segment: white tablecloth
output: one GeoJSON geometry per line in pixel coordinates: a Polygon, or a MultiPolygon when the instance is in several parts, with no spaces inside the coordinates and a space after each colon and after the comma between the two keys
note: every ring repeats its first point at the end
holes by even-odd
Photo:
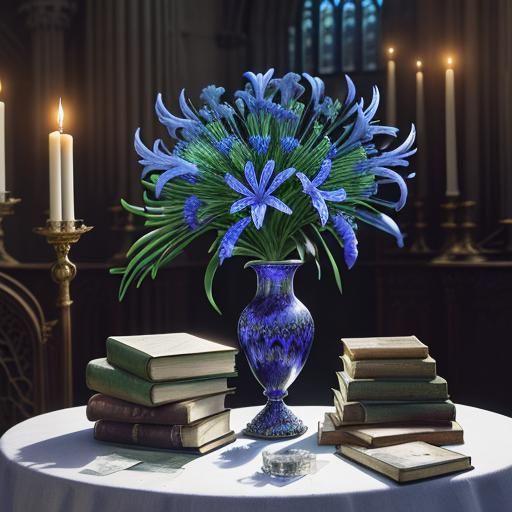
{"type": "MultiPolygon", "coordinates": [[[[275,485],[271,479],[261,474],[261,451],[270,443],[241,437],[233,444],[193,461],[175,478],[165,474],[123,471],[105,477],[79,473],[80,469],[98,456],[116,452],[117,447],[92,440],[92,423],[86,420],[84,407],[61,410],[30,419],[10,429],[0,440],[0,512],[244,512],[258,511],[383,512],[512,512],[512,419],[486,411],[464,406],[457,406],[458,421],[464,426],[466,442],[455,450],[471,455],[475,470],[468,472],[401,486],[373,472],[333,455],[334,447],[319,447],[316,442],[317,422],[328,408],[322,407],[297,407],[292,409],[310,426],[308,432],[300,438],[271,443],[276,448],[287,444],[315,451],[322,467],[317,473],[283,485],[275,485]]],[[[259,408],[232,410],[232,425],[238,432],[259,408]]]]}

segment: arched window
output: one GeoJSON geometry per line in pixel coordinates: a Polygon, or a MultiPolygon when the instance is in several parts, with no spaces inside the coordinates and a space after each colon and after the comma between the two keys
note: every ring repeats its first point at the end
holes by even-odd
{"type": "Polygon", "coordinates": [[[301,63],[302,71],[307,71],[311,72],[314,70],[313,41],[313,0],[305,0],[303,8],[301,24],[301,63]]]}
{"type": "Polygon", "coordinates": [[[290,27],[289,36],[289,53],[290,67],[299,71],[322,74],[329,74],[338,72],[371,71],[378,69],[380,64],[380,29],[382,0],[304,0],[297,29],[290,27]]]}

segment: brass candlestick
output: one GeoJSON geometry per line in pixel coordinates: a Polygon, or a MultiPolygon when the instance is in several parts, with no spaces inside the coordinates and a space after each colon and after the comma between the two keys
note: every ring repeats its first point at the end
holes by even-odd
{"type": "Polygon", "coordinates": [[[20,199],[12,197],[10,192],[0,192],[0,266],[12,266],[20,264],[16,259],[9,255],[5,247],[4,233],[2,225],[4,217],[10,216],[14,214],[14,206],[22,200],[20,199]]]}
{"type": "Polygon", "coordinates": [[[70,260],[68,256],[72,245],[78,242],[83,234],[90,231],[92,227],[84,225],[82,220],[74,221],[47,221],[46,227],[34,228],[36,234],[46,237],[48,243],[53,246],[58,260],[51,266],[51,276],[53,281],[59,285],[57,305],[60,311],[63,366],[63,399],[65,407],[71,407],[73,403],[72,343],[71,314],[71,306],[73,302],[70,295],[70,283],[76,276],[76,267],[70,260]]]}
{"type": "Polygon", "coordinates": [[[466,261],[475,262],[480,262],[485,261],[485,258],[475,246],[473,239],[473,236],[476,225],[472,219],[472,210],[476,205],[476,201],[463,201],[459,206],[462,211],[462,222],[460,225],[460,240],[458,254],[458,260],[462,259],[466,261]]]}
{"type": "Polygon", "coordinates": [[[414,240],[409,249],[409,253],[420,256],[432,255],[432,251],[428,245],[426,238],[426,234],[427,224],[425,218],[425,212],[424,201],[419,200],[414,203],[415,211],[414,236],[414,240]]]}

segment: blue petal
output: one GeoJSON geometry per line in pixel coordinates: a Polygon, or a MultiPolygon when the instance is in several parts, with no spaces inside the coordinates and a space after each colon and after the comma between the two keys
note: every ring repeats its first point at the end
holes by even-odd
{"type": "Polygon", "coordinates": [[[253,197],[248,197],[235,201],[232,205],[230,209],[230,213],[233,214],[245,208],[254,204],[255,202],[255,198],[253,197]]]}
{"type": "Polygon", "coordinates": [[[318,187],[324,183],[328,177],[330,173],[332,163],[330,159],[325,159],[322,163],[319,172],[316,177],[312,180],[312,186],[317,188],[318,187]]]}
{"type": "Polygon", "coordinates": [[[220,264],[222,265],[225,259],[231,257],[235,246],[238,240],[242,233],[247,227],[251,221],[251,217],[248,216],[240,220],[230,227],[226,232],[221,242],[219,250],[219,256],[220,264]]]}
{"type": "Polygon", "coordinates": [[[200,222],[198,221],[197,214],[199,209],[203,204],[201,200],[195,195],[191,195],[184,201],[183,216],[184,220],[191,230],[193,230],[200,226],[200,222]]]}
{"type": "Polygon", "coordinates": [[[321,225],[325,225],[329,217],[327,206],[324,200],[319,191],[315,189],[311,189],[309,193],[311,198],[313,207],[318,211],[320,217],[321,225]]]}
{"type": "Polygon", "coordinates": [[[283,183],[296,172],[296,168],[288,168],[277,175],[266,191],[267,194],[271,194],[273,192],[283,183]]]}
{"type": "Polygon", "coordinates": [[[345,200],[347,196],[346,191],[342,188],[337,190],[331,191],[319,191],[324,200],[334,202],[341,202],[345,200]]]}
{"type": "Polygon", "coordinates": [[[303,73],[303,77],[310,83],[312,91],[311,94],[311,100],[313,104],[313,108],[316,112],[318,105],[323,98],[324,94],[325,86],[323,81],[318,77],[313,77],[307,73],[303,73]]]}
{"type": "Polygon", "coordinates": [[[358,242],[354,231],[350,223],[346,219],[343,214],[337,214],[332,219],[332,223],[334,228],[343,241],[345,263],[350,270],[353,267],[358,257],[358,251],[357,246],[358,242]]]}
{"type": "Polygon", "coordinates": [[[345,75],[346,82],[347,86],[347,94],[344,102],[346,106],[350,105],[354,100],[356,91],[354,83],[348,75],[345,75]]]}
{"type": "Polygon", "coordinates": [[[275,165],[275,161],[273,160],[269,160],[265,165],[261,173],[260,179],[259,190],[262,194],[265,190],[270,179],[274,171],[275,165]]]}
{"type": "Polygon", "coordinates": [[[312,187],[312,186],[311,182],[308,177],[304,174],[300,172],[295,174],[297,175],[296,176],[300,181],[303,187],[303,191],[308,194],[312,187]]]}
{"type": "Polygon", "coordinates": [[[272,207],[286,214],[290,215],[292,214],[292,210],[283,202],[274,196],[269,196],[265,198],[265,202],[267,205],[272,207]]]}
{"type": "Polygon", "coordinates": [[[175,169],[170,169],[162,173],[159,177],[156,183],[155,188],[155,196],[158,198],[160,195],[162,190],[166,183],[175,178],[179,176],[183,176],[189,174],[188,170],[180,168],[173,168],[175,169]]]}
{"type": "MultiPolygon", "coordinates": [[[[183,136],[188,139],[199,133],[201,129],[202,125],[198,120],[189,118],[183,119],[175,116],[169,112],[163,103],[161,94],[159,93],[156,100],[155,109],[159,120],[167,129],[171,137],[178,139],[177,130],[183,130],[183,136]]],[[[185,111],[192,113],[185,105],[185,111]]],[[[181,97],[180,99],[180,106],[181,104],[181,97]]]]}
{"type": "Polygon", "coordinates": [[[185,93],[185,89],[183,88],[180,93],[179,100],[179,102],[180,108],[183,114],[187,119],[194,120],[198,120],[197,116],[195,114],[189,106],[186,99],[185,93]]]}
{"type": "Polygon", "coordinates": [[[356,209],[354,213],[356,217],[365,222],[387,233],[393,235],[396,239],[398,247],[403,247],[404,243],[403,240],[403,236],[398,226],[394,220],[388,216],[382,213],[378,213],[378,214],[359,209],[356,209]]]}
{"type": "MultiPolygon", "coordinates": [[[[378,167],[370,170],[372,174],[386,178],[386,182],[393,182],[397,184],[399,188],[400,192],[400,197],[396,204],[395,209],[397,212],[405,206],[407,200],[408,192],[407,186],[404,179],[396,172],[386,168],[378,167]]],[[[377,182],[381,184],[384,182],[377,182]]]]}
{"type": "Polygon", "coordinates": [[[251,161],[247,161],[245,167],[244,171],[245,177],[247,181],[255,193],[258,191],[258,184],[257,180],[253,163],[251,161]]]}
{"type": "Polygon", "coordinates": [[[305,89],[299,82],[301,77],[297,73],[289,72],[280,79],[276,79],[272,81],[273,83],[280,92],[281,98],[281,105],[286,106],[291,100],[298,99],[303,93],[305,89]]]}
{"type": "Polygon", "coordinates": [[[264,75],[260,73],[256,74],[252,72],[245,72],[243,76],[247,78],[251,84],[253,89],[254,97],[258,100],[263,100],[265,96],[265,91],[274,73],[274,69],[270,68],[264,75]]]}
{"type": "Polygon", "coordinates": [[[224,177],[226,183],[235,191],[243,195],[252,197],[254,194],[237,179],[232,176],[231,174],[227,173],[226,173],[224,177]]]}
{"type": "Polygon", "coordinates": [[[254,224],[257,229],[259,229],[262,227],[267,207],[268,206],[264,203],[261,203],[257,204],[253,204],[251,207],[251,213],[254,224]]]}

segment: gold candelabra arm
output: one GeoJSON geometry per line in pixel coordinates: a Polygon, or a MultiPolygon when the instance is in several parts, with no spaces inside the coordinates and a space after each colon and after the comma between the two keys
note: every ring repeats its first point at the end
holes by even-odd
{"type": "Polygon", "coordinates": [[[60,318],[62,353],[63,406],[69,407],[73,405],[72,343],[71,306],[73,302],[70,293],[70,283],[76,277],[77,267],[69,260],[69,255],[72,245],[77,243],[84,234],[93,228],[84,225],[82,221],[65,221],[59,222],[47,221],[47,226],[34,229],[36,234],[46,237],[47,241],[54,249],[57,258],[51,269],[51,279],[58,284],[58,295],[56,303],[60,311],[60,318]]]}
{"type": "Polygon", "coordinates": [[[21,199],[12,197],[11,192],[0,192],[0,266],[12,266],[17,265],[20,263],[8,253],[5,247],[5,235],[3,229],[3,221],[5,217],[13,215],[15,205],[19,203],[21,199]]]}

